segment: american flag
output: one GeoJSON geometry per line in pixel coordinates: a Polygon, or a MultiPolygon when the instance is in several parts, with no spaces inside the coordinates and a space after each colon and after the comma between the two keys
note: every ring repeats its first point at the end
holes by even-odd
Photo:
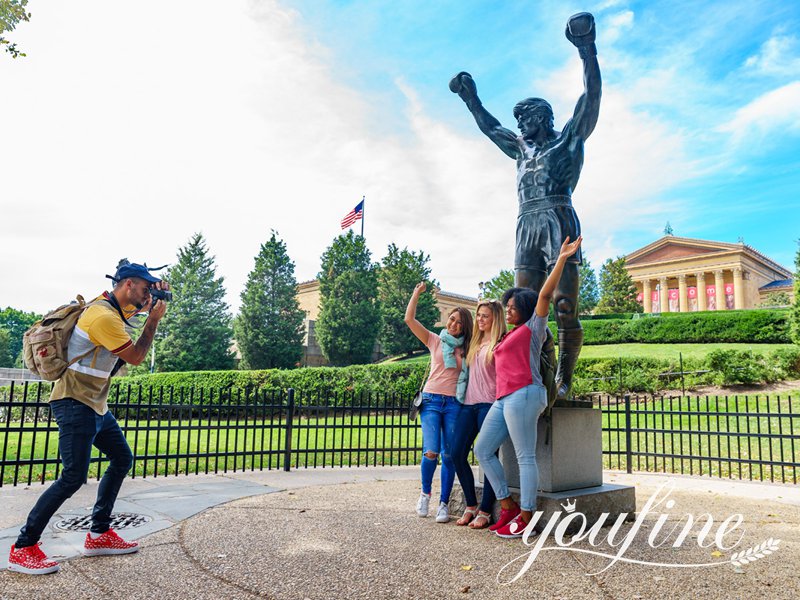
{"type": "Polygon", "coordinates": [[[362,200],[347,215],[345,215],[341,221],[341,228],[344,229],[354,224],[357,220],[362,219],[363,215],[363,210],[364,200],[362,200]]]}

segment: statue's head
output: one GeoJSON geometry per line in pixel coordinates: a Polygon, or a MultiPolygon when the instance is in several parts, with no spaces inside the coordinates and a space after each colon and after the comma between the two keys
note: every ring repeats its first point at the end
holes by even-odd
{"type": "Polygon", "coordinates": [[[552,107],[546,100],[539,98],[528,98],[517,103],[514,108],[513,112],[514,116],[517,120],[519,128],[524,138],[528,132],[532,134],[535,129],[544,128],[553,131],[554,125],[554,119],[552,107]]]}

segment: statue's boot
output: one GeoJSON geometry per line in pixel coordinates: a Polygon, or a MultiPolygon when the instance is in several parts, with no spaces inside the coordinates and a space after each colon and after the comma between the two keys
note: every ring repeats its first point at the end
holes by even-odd
{"type": "Polygon", "coordinates": [[[572,378],[578,357],[583,344],[584,334],[583,329],[579,326],[576,328],[558,330],[558,365],[555,379],[558,391],[557,399],[562,400],[571,399],[572,378]]]}

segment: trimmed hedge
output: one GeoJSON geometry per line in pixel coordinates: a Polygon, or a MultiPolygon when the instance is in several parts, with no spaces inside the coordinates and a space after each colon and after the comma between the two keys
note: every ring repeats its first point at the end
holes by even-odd
{"type": "MultiPolygon", "coordinates": [[[[618,319],[582,320],[585,338],[584,343],[590,345],[629,343],[791,343],[789,310],[742,310],[738,311],[712,311],[689,313],[670,313],[660,316],[649,316],[636,319],[618,319]]],[[[556,336],[556,323],[549,323],[551,330],[556,336]]]]}
{"type": "MultiPolygon", "coordinates": [[[[127,397],[128,385],[133,391],[132,397],[137,399],[141,385],[142,397],[147,397],[150,389],[164,389],[165,402],[170,386],[174,389],[172,402],[177,404],[180,389],[195,389],[195,403],[198,399],[198,390],[213,391],[217,400],[221,389],[277,391],[292,387],[302,395],[297,401],[303,403],[314,402],[317,396],[328,397],[332,405],[349,404],[351,398],[370,394],[393,395],[406,400],[418,389],[426,366],[425,362],[350,366],[341,368],[322,367],[285,370],[186,372],[131,376],[117,379],[109,399],[115,401],[115,390],[118,383],[122,399],[127,397]]],[[[800,378],[800,346],[779,349],[766,356],[749,351],[731,350],[715,350],[704,359],[685,358],[683,362],[684,371],[693,372],[683,376],[687,388],[712,384],[723,385],[766,382],[800,378]]],[[[622,359],[622,389],[627,392],[654,393],[667,389],[680,388],[680,359],[656,359],[638,357],[622,359]]],[[[585,395],[592,392],[617,393],[620,389],[620,360],[580,358],[577,364],[574,380],[575,395],[585,395]]],[[[28,390],[28,398],[36,397],[39,384],[31,383],[28,390]]],[[[9,387],[0,388],[0,398],[8,398],[9,387]]],[[[15,400],[21,400],[22,395],[19,386],[15,392],[15,400]]],[[[50,384],[44,384],[43,395],[49,392],[50,384]]]]}

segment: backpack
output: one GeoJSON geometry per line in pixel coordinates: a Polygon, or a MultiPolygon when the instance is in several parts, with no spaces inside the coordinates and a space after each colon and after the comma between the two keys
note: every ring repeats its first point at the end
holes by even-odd
{"type": "Polygon", "coordinates": [[[48,313],[25,332],[23,336],[23,357],[26,367],[37,376],[46,381],[55,381],[62,377],[69,366],[95,351],[96,349],[68,361],[68,344],[74,328],[78,320],[86,308],[94,303],[87,304],[82,296],[78,295],[75,301],[59,307],[48,313]]]}

